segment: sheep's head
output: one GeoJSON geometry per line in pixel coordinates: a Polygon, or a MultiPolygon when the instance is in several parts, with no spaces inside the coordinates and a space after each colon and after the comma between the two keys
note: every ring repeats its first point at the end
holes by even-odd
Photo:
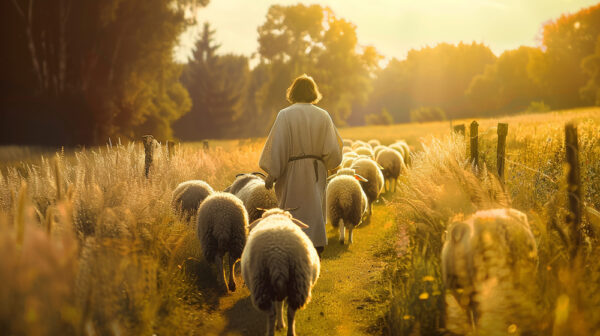
{"type": "MultiPolygon", "coordinates": [[[[289,211],[278,208],[273,208],[271,209],[258,209],[260,210],[264,210],[264,212],[260,218],[251,223],[249,227],[249,232],[261,222],[261,221],[270,216],[277,215],[283,216],[288,218],[295,224],[299,227],[303,229],[310,227],[301,221],[293,217],[289,211]]],[[[288,210],[294,210],[293,208],[288,210]]]]}

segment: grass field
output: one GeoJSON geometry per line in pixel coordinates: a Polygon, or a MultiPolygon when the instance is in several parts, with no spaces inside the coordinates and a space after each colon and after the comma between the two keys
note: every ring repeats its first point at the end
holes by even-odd
{"type": "MultiPolygon", "coordinates": [[[[256,171],[263,139],[211,141],[208,152],[199,143],[177,145],[175,156],[169,160],[163,147],[157,152],[149,180],[143,177],[143,149],[139,143],[53,153],[53,149],[11,147],[0,150],[0,268],[0,302],[0,329],[10,335],[85,334],[122,334],[261,335],[264,331],[266,318],[252,307],[246,287],[240,286],[236,293],[222,296],[215,293],[216,271],[203,261],[193,225],[178,221],[170,206],[171,192],[178,183],[191,179],[203,179],[220,191],[240,172],[256,171]]],[[[597,229],[588,234],[580,267],[572,267],[567,251],[569,247],[564,176],[564,122],[578,121],[583,192],[586,209],[600,208],[600,108],[479,120],[481,169],[473,171],[467,159],[468,146],[462,137],[451,136],[449,122],[340,129],[342,137],[362,140],[379,139],[385,144],[405,138],[414,149],[414,164],[401,179],[399,192],[385,196],[376,206],[372,223],[357,230],[353,246],[339,245],[330,226],[330,243],[322,260],[322,274],[314,290],[311,304],[297,314],[297,330],[299,335],[363,335],[371,334],[422,335],[471,332],[449,301],[449,323],[442,327],[445,294],[440,275],[439,256],[447,223],[454,217],[497,206],[511,206],[527,213],[539,248],[539,269],[530,292],[501,303],[505,309],[495,311],[492,299],[479,334],[565,335],[600,335],[600,252],[597,248],[598,220],[592,211],[587,211],[583,223],[597,229]],[[502,185],[494,178],[496,123],[500,121],[508,123],[506,182],[502,185]]],[[[452,122],[468,124],[471,120],[452,122]]]]}

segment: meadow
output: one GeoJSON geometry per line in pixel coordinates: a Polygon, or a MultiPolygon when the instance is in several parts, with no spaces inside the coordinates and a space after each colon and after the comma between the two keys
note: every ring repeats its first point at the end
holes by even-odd
{"type": "MultiPolygon", "coordinates": [[[[447,224],[456,217],[467,216],[477,210],[510,206],[527,213],[538,246],[539,262],[537,275],[525,296],[517,293],[494,305],[499,287],[487,292],[490,309],[477,332],[481,334],[550,335],[600,335],[600,251],[598,245],[600,193],[600,109],[592,108],[479,120],[481,165],[476,169],[469,164],[467,140],[459,135],[452,135],[450,122],[348,128],[339,130],[344,138],[367,140],[378,139],[385,144],[405,138],[414,150],[413,164],[400,179],[398,192],[384,195],[375,208],[373,223],[358,229],[353,246],[340,246],[335,240],[335,231],[329,228],[330,243],[323,257],[323,271],[313,293],[313,300],[297,317],[298,334],[385,335],[473,334],[450,297],[446,298],[440,274],[440,253],[447,224]],[[596,229],[587,234],[581,258],[576,264],[569,256],[565,174],[564,123],[571,121],[578,123],[582,180],[585,209],[584,224],[596,229]],[[509,123],[506,175],[504,185],[495,178],[496,123],[509,123]]],[[[0,296],[0,329],[10,335],[100,334],[163,335],[258,335],[264,332],[264,316],[250,305],[247,289],[240,285],[236,293],[223,296],[216,292],[216,271],[203,260],[193,224],[180,221],[171,210],[171,192],[179,182],[201,178],[220,191],[230,184],[237,173],[255,171],[264,139],[212,141],[207,151],[198,143],[178,143],[171,159],[163,145],[157,150],[148,180],[144,176],[144,151],[140,142],[124,144],[114,138],[109,146],[72,150],[9,148],[0,150],[0,273],[0,296]]],[[[452,121],[468,125],[471,120],[452,121]]]]}

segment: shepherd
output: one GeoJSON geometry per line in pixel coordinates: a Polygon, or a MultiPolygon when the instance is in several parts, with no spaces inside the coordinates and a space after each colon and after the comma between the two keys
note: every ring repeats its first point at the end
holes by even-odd
{"type": "Polygon", "coordinates": [[[304,231],[311,240],[320,256],[327,244],[326,227],[326,183],[328,171],[338,167],[342,159],[342,140],[328,112],[316,106],[322,97],[313,78],[304,74],[295,79],[287,91],[286,97],[291,105],[279,111],[264,147],[258,164],[267,174],[265,186],[269,189],[275,184],[275,191],[280,208],[289,209],[293,217],[308,225],[304,231]]]}

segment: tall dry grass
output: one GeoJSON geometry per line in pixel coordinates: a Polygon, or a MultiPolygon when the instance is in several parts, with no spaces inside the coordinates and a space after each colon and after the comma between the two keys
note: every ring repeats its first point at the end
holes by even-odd
{"type": "Polygon", "coordinates": [[[157,148],[149,180],[144,177],[144,151],[141,144],[120,145],[75,152],[70,156],[60,152],[49,158],[42,158],[39,163],[7,168],[0,178],[0,277],[3,281],[0,291],[0,329],[3,333],[19,335],[120,334],[195,334],[203,322],[202,307],[211,304],[210,287],[201,290],[202,276],[197,274],[202,260],[194,225],[178,221],[171,208],[171,192],[179,182],[191,179],[203,179],[220,191],[232,181],[236,173],[255,170],[260,152],[259,144],[250,143],[225,150],[219,147],[204,151],[194,145],[176,147],[176,155],[169,160],[165,147],[157,148]]]}
{"type": "MultiPolygon", "coordinates": [[[[600,251],[597,234],[588,233],[580,260],[569,260],[569,230],[566,224],[567,209],[564,156],[564,121],[570,119],[568,115],[558,115],[539,123],[511,124],[509,132],[506,183],[502,186],[495,176],[495,128],[479,128],[483,136],[479,143],[483,155],[481,169],[474,169],[468,161],[466,140],[460,136],[430,139],[425,142],[423,151],[415,156],[414,164],[404,177],[399,208],[399,223],[408,227],[410,240],[409,251],[400,257],[389,273],[392,296],[386,319],[389,334],[402,335],[426,334],[430,335],[452,333],[458,334],[501,335],[600,335],[600,251]],[[473,329],[450,296],[446,297],[441,279],[440,256],[447,225],[456,216],[467,216],[478,210],[509,206],[526,212],[538,245],[539,266],[536,278],[531,280],[526,290],[518,290],[499,284],[480,296],[482,316],[477,328],[473,329]]],[[[588,115],[579,122],[580,155],[585,202],[589,209],[598,208],[600,179],[599,119],[588,115]]],[[[588,211],[583,223],[593,228],[598,219],[588,211]]]]}

